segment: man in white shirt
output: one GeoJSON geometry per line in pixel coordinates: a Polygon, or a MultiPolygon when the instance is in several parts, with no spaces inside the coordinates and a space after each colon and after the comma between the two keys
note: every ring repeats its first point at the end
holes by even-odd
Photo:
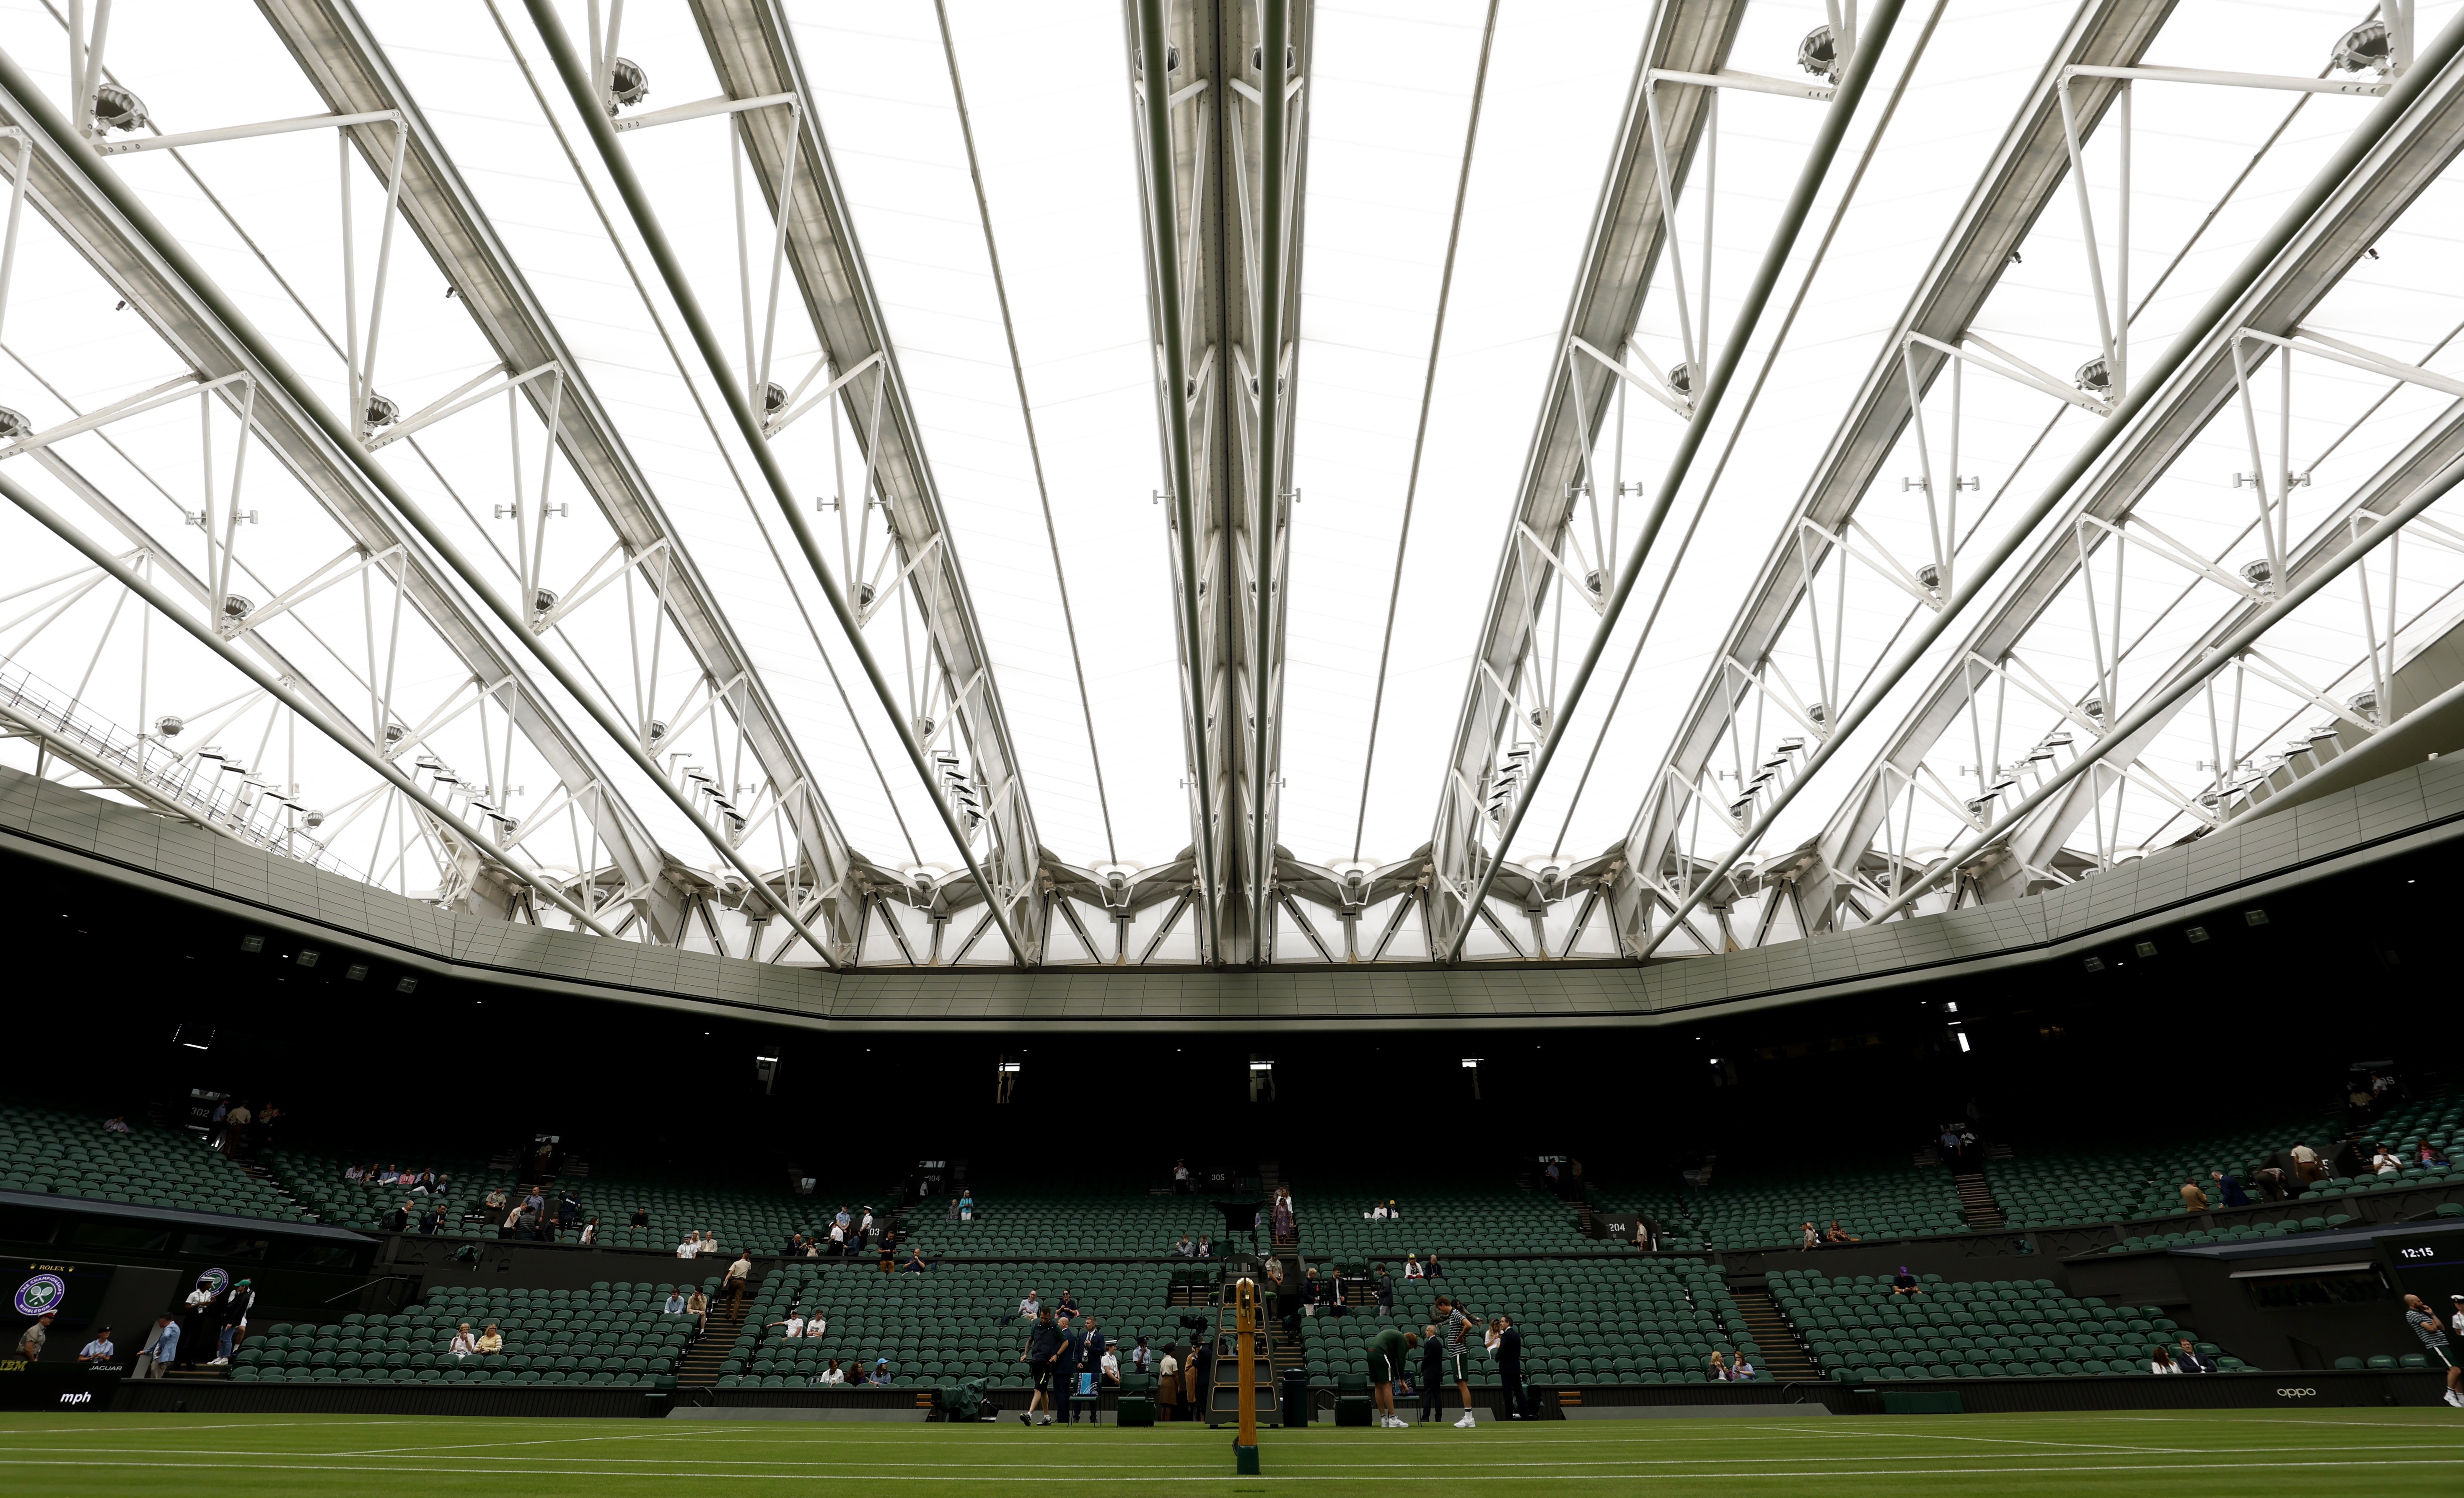
{"type": "Polygon", "coordinates": [[[1031,1322],[1038,1318],[1042,1310],[1039,1291],[1031,1289],[1020,1304],[1018,1309],[1020,1318],[1031,1322]]]}
{"type": "Polygon", "coordinates": [[[79,1363],[99,1362],[109,1363],[115,1360],[116,1354],[110,1327],[100,1328],[96,1337],[82,1347],[77,1358],[79,1363]]]}
{"type": "Polygon", "coordinates": [[[700,1241],[697,1235],[691,1235],[677,1245],[675,1256],[681,1260],[691,1260],[697,1257],[700,1246],[700,1241]]]}

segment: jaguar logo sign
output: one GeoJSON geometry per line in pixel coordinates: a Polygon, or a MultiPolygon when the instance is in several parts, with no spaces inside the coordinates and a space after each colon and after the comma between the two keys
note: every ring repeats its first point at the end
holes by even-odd
{"type": "Polygon", "coordinates": [[[45,1272],[33,1275],[17,1288],[13,1302],[16,1311],[22,1316],[36,1317],[57,1311],[66,1298],[67,1282],[58,1274],[45,1272]]]}
{"type": "Polygon", "coordinates": [[[2279,1398],[2294,1399],[2316,1398],[2319,1392],[2314,1388],[2299,1387],[2279,1387],[2276,1392],[2279,1398]]]}

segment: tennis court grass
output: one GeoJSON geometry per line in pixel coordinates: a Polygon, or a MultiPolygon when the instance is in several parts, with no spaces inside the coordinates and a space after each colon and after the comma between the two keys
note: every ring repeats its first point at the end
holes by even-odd
{"type": "Polygon", "coordinates": [[[806,1485],[849,1484],[912,1498],[1076,1486],[1133,1490],[1197,1484],[1242,1493],[1280,1486],[1315,1495],[1493,1494],[1540,1484],[1551,1493],[1711,1490],[1727,1496],[1931,1492],[2021,1495],[2271,1495],[2350,1488],[2385,1495],[2464,1493],[2464,1413],[2440,1409],[1997,1416],[1866,1419],[1820,1417],[1555,1422],[1463,1430],[1434,1425],[1404,1430],[1268,1430],[1262,1437],[1264,1477],[1235,1478],[1228,1434],[1193,1426],[1153,1429],[649,1421],[440,1420],[299,1416],[0,1415],[0,1489],[12,1495],[176,1494],[181,1498],[495,1494],[670,1495],[679,1491],[797,1492],[806,1485]]]}

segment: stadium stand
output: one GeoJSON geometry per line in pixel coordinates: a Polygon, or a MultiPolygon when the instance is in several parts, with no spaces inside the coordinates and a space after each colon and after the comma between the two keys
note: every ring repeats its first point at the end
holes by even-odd
{"type": "Polygon", "coordinates": [[[1846,1231],[1861,1239],[1926,1237],[1969,1231],[1949,1171],[1939,1167],[1915,1167],[1903,1163],[1845,1163],[1831,1169],[1722,1172],[1709,1187],[1688,1194],[1692,1220],[1710,1249],[1795,1246],[1802,1223],[1810,1219],[1822,1228],[1836,1218],[1846,1231]]]}
{"type": "MultiPolygon", "coordinates": [[[[1759,1366],[1764,1358],[1720,1269],[1696,1261],[1628,1258],[1607,1262],[1580,1258],[1460,1261],[1440,1280],[1398,1284],[1396,1312],[1303,1317],[1302,1337],[1313,1387],[1366,1373],[1366,1343],[1388,1325],[1419,1332],[1438,1293],[1452,1295],[1478,1320],[1508,1314],[1524,1334],[1526,1377],[1535,1382],[1586,1384],[1706,1383],[1709,1354],[1732,1357],[1742,1349],[1759,1366]]],[[[1484,1356],[1475,1360],[1477,1383],[1495,1381],[1484,1356]]]]}
{"type": "Polygon", "coordinates": [[[976,1196],[974,1222],[951,1221],[950,1198],[912,1207],[904,1221],[912,1244],[926,1253],[1152,1257],[1165,1255],[1181,1235],[1222,1237],[1222,1218],[1207,1199],[1189,1195],[1149,1194],[1146,1177],[1091,1178],[1074,1173],[1070,1187],[1001,1189],[976,1196]]]}
{"type": "Polygon", "coordinates": [[[517,1182],[513,1172],[490,1169],[488,1160],[465,1157],[386,1157],[383,1152],[360,1153],[347,1157],[322,1152],[275,1147],[265,1150],[262,1160],[295,1198],[314,1211],[320,1222],[362,1230],[377,1230],[383,1215],[408,1199],[417,1210],[440,1201],[446,1210],[442,1231],[449,1236],[494,1237],[495,1222],[464,1222],[493,1186],[512,1191],[517,1182]],[[342,1175],[353,1163],[367,1164],[372,1158],[411,1165],[451,1178],[449,1187],[442,1192],[411,1197],[395,1187],[347,1180],[342,1175]]]}
{"type": "Polygon", "coordinates": [[[719,1388],[809,1386],[836,1357],[844,1369],[869,1370],[887,1357],[892,1382],[936,1384],[981,1377],[1004,1387],[1026,1387],[1031,1381],[1020,1358],[1027,1333],[1017,1308],[1028,1289],[1039,1289],[1046,1306],[1056,1305],[1065,1289],[1125,1352],[1143,1333],[1159,1345],[1179,1330],[1167,1304],[1170,1265],[1044,1264],[946,1264],[923,1274],[885,1274],[863,1265],[788,1265],[765,1278],[716,1381],[719,1388]],[[822,1312],[827,1330],[819,1337],[785,1338],[775,1324],[798,1310],[822,1312]]]}
{"type": "Polygon", "coordinates": [[[305,1221],[303,1212],[274,1188],[189,1134],[132,1119],[128,1134],[107,1132],[101,1115],[23,1106],[0,1107],[0,1188],[291,1222],[305,1221]]]}
{"type": "Polygon", "coordinates": [[[1377,1260],[1398,1268],[1406,1253],[1608,1252],[1619,1250],[1581,1233],[1577,1206],[1544,1191],[1467,1183],[1460,1178],[1419,1179],[1384,1177],[1304,1180],[1293,1184],[1299,1245],[1306,1256],[1364,1264],[1377,1260]],[[1375,1202],[1394,1201],[1400,1215],[1390,1220],[1363,1217],[1375,1202]]]}
{"type": "Polygon", "coordinates": [[[671,1387],[675,1364],[693,1336],[692,1318],[661,1311],[672,1284],[600,1282],[587,1290],[447,1288],[432,1290],[409,1310],[388,1315],[349,1314],[331,1324],[281,1323],[251,1336],[234,1359],[234,1381],[431,1383],[575,1384],[671,1387]],[[501,1355],[455,1358],[450,1350],[457,1326],[467,1320],[477,1333],[493,1320],[505,1339],[501,1355]]]}
{"type": "Polygon", "coordinates": [[[1825,1370],[1841,1381],[2147,1374],[2151,1350],[2187,1334],[2226,1372],[2245,1367],[2152,1307],[2108,1306],[2097,1297],[2075,1298],[2058,1291],[2050,1279],[1951,1283],[1934,1274],[1921,1276],[1922,1294],[1897,1296],[1887,1277],[1828,1278],[1816,1272],[1791,1270],[1770,1275],[1771,1293],[1825,1370]]]}

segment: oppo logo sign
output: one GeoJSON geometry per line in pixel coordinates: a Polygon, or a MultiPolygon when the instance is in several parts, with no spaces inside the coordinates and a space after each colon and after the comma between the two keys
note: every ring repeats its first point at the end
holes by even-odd
{"type": "Polygon", "coordinates": [[[2317,1398],[2318,1391],[2314,1388],[2280,1387],[2276,1392],[2279,1398],[2293,1399],[2317,1398]]]}
{"type": "Polygon", "coordinates": [[[73,1392],[60,1395],[60,1403],[64,1405],[82,1405],[90,1403],[93,1398],[91,1392],[73,1392]]]}

